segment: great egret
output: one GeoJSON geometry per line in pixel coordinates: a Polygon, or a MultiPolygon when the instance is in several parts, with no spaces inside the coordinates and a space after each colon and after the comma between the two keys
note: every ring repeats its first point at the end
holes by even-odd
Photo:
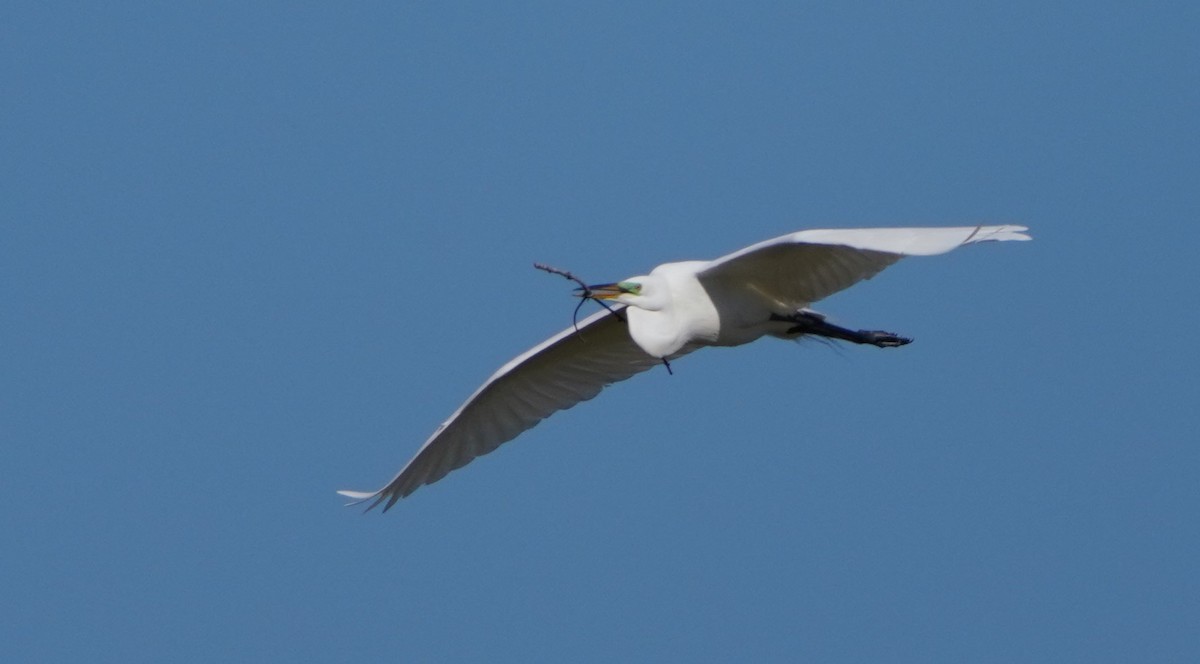
{"type": "Polygon", "coordinates": [[[888,332],[843,329],[830,323],[807,306],[873,275],[905,256],[941,254],[967,244],[986,241],[1030,240],[1024,226],[1000,226],[805,230],[755,244],[715,260],[667,263],[654,268],[649,275],[581,289],[578,295],[615,302],[611,311],[600,311],[529,350],[502,366],[435,431],[408,464],[384,487],[374,492],[338,491],[357,502],[374,500],[369,509],[386,502],[385,511],[424,484],[434,483],[479,456],[487,454],[554,413],[596,396],[605,387],[705,346],[738,346],[767,335],[789,339],[808,334],[883,347],[906,345],[910,340],[888,332]]]}

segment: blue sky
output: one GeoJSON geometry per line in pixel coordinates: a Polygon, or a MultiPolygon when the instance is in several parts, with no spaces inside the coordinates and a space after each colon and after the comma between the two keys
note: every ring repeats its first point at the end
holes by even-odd
{"type": "Polygon", "coordinates": [[[365,3],[342,7],[280,3],[10,4],[0,11],[0,373],[0,588],[0,657],[6,661],[609,661],[1182,662],[1200,659],[1200,454],[1196,447],[1200,134],[1200,13],[1192,3],[772,3],[365,3]],[[381,514],[343,508],[335,489],[379,487],[499,364],[570,323],[569,283],[531,269],[540,260],[602,282],[641,273],[663,261],[710,257],[802,227],[1027,223],[1034,243],[972,246],[946,256],[908,260],[818,307],[845,325],[894,330],[917,340],[898,351],[776,342],[697,354],[611,389],[381,514]]]}

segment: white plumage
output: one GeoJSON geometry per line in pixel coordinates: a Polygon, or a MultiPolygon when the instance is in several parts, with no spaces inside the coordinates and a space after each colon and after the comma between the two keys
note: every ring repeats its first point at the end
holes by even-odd
{"type": "Polygon", "coordinates": [[[553,413],[594,397],[605,387],[707,345],[741,345],[767,335],[785,338],[814,334],[881,346],[903,346],[908,340],[889,333],[846,330],[828,324],[807,306],[873,275],[905,256],[942,254],[969,243],[1030,239],[1021,225],[963,227],[805,230],[765,241],[711,261],[693,261],[661,264],[648,275],[590,288],[589,296],[616,302],[615,313],[600,311],[532,348],[501,367],[436,430],[407,465],[387,485],[375,492],[339,491],[359,502],[374,499],[371,508],[386,502],[385,510],[424,484],[430,484],[522,433],[553,413]]]}

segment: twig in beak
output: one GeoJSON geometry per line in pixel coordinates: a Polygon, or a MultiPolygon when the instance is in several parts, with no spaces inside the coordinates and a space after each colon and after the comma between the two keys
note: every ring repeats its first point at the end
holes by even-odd
{"type": "Polygon", "coordinates": [[[578,284],[582,292],[580,295],[580,301],[573,313],[573,326],[576,333],[580,333],[577,322],[577,316],[585,301],[592,300],[598,303],[620,320],[624,321],[623,317],[603,301],[593,296],[591,290],[585,282],[570,272],[540,263],[534,263],[534,268],[553,274],[559,275],[578,284]]]}

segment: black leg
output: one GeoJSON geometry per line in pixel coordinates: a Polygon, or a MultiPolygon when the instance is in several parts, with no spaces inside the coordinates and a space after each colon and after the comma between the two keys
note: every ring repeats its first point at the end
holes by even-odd
{"type": "Polygon", "coordinates": [[[788,334],[807,334],[848,341],[853,343],[874,345],[878,347],[896,347],[911,343],[911,339],[899,336],[891,332],[862,330],[852,330],[829,323],[822,315],[812,311],[801,310],[787,316],[772,314],[771,320],[794,323],[793,327],[787,330],[788,334]]]}

